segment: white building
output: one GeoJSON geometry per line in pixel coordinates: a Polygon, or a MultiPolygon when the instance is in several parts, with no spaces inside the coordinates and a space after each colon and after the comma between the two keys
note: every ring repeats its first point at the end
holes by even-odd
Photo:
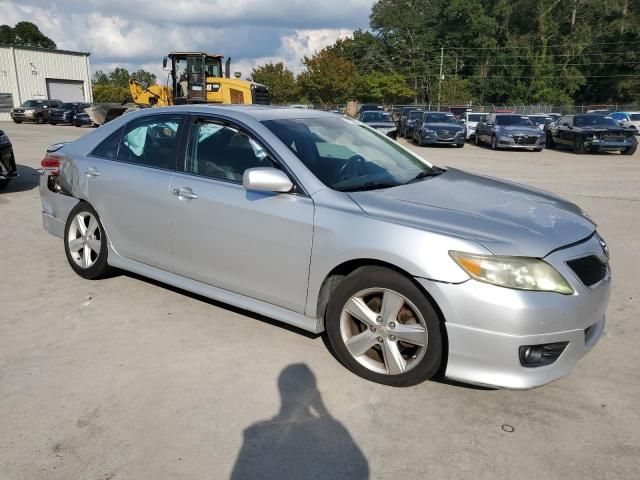
{"type": "Polygon", "coordinates": [[[63,101],[83,101],[92,102],[91,73],[89,57],[89,53],[58,50],[50,50],[32,47],[17,47],[0,45],[0,120],[11,120],[9,113],[11,109],[30,99],[55,99],[63,101]]]}

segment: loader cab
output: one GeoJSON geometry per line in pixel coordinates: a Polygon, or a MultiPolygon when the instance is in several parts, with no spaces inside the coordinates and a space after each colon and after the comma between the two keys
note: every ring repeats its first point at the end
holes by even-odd
{"type": "Polygon", "coordinates": [[[164,60],[162,65],[166,68],[170,65],[174,103],[199,103],[207,101],[207,89],[215,88],[216,83],[211,83],[207,84],[207,78],[221,78],[228,75],[223,71],[222,60],[223,56],[216,54],[208,54],[200,52],[172,52],[164,60]]]}

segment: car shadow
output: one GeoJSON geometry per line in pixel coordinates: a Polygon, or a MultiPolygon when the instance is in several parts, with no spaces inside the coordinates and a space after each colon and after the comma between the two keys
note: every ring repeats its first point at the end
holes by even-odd
{"type": "Polygon", "coordinates": [[[240,480],[257,478],[287,480],[300,479],[369,479],[369,465],[364,455],[345,427],[331,415],[327,409],[317,388],[315,376],[306,364],[292,364],[283,369],[278,378],[278,385],[281,401],[280,410],[273,418],[255,423],[244,430],[243,443],[231,474],[231,480],[240,480]]]}
{"type": "Polygon", "coordinates": [[[18,176],[11,179],[7,187],[0,191],[0,196],[2,193],[19,192],[28,191],[38,187],[40,174],[40,172],[26,165],[16,164],[18,176]]]}
{"type": "Polygon", "coordinates": [[[256,313],[245,309],[211,299],[195,293],[158,281],[149,278],[132,272],[118,270],[116,274],[127,276],[143,282],[167,289],[185,296],[234,313],[240,314],[245,316],[280,328],[306,337],[312,339],[317,339],[320,335],[302,329],[256,313]]]}

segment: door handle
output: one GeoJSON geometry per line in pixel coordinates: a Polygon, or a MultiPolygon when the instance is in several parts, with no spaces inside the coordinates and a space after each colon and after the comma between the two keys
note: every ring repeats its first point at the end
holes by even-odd
{"type": "Polygon", "coordinates": [[[89,176],[99,176],[100,174],[100,172],[94,167],[90,167],[85,170],[85,174],[89,176]]]}
{"type": "Polygon", "coordinates": [[[180,198],[193,199],[197,199],[198,195],[194,193],[193,192],[190,188],[184,187],[179,187],[181,188],[176,188],[172,190],[172,193],[180,198]]]}

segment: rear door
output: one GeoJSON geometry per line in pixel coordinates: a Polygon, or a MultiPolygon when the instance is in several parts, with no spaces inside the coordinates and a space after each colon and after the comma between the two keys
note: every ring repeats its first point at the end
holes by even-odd
{"type": "Polygon", "coordinates": [[[89,177],[89,200],[100,216],[112,246],[121,256],[168,271],[172,271],[169,211],[172,198],[170,187],[176,167],[184,120],[184,115],[168,114],[140,116],[113,134],[92,152],[84,174],[89,177]]]}
{"type": "Polygon", "coordinates": [[[195,118],[190,133],[183,172],[177,172],[172,186],[171,207],[172,242],[175,273],[205,283],[302,313],[305,309],[312,239],[314,207],[312,200],[300,191],[295,193],[248,192],[242,185],[243,172],[248,168],[276,166],[286,171],[264,145],[250,132],[237,125],[211,117],[195,118]]]}

